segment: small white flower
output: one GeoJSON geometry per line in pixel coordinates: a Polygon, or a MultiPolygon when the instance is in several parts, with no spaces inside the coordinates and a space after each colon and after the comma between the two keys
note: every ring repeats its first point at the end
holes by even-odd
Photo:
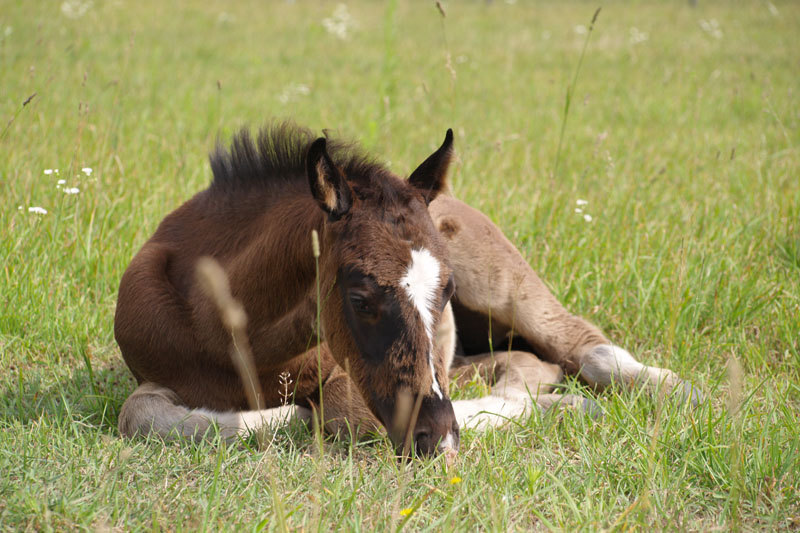
{"type": "Polygon", "coordinates": [[[85,1],[77,0],[67,0],[62,3],[61,9],[62,14],[69,18],[74,19],[82,17],[92,6],[92,1],[90,0],[85,1]]]}
{"type": "Polygon", "coordinates": [[[327,32],[343,40],[347,39],[349,31],[355,26],[355,22],[348,10],[345,4],[339,3],[335,9],[331,17],[326,18],[321,21],[327,32]]]}
{"type": "Polygon", "coordinates": [[[716,19],[711,19],[709,20],[701,20],[700,23],[701,28],[707,33],[713,37],[717,39],[721,39],[723,35],[719,24],[716,19]]]}
{"type": "Polygon", "coordinates": [[[78,194],[80,191],[78,187],[73,187],[69,188],[65,188],[64,190],[64,193],[69,194],[78,194]]]}
{"type": "Polygon", "coordinates": [[[586,222],[592,222],[592,216],[588,214],[584,214],[583,217],[586,222]]]}
{"type": "Polygon", "coordinates": [[[235,22],[236,21],[236,17],[227,12],[223,11],[223,12],[219,13],[217,20],[218,22],[222,24],[235,22]]]}
{"type": "Polygon", "coordinates": [[[577,199],[576,201],[576,205],[580,206],[584,206],[588,205],[588,201],[581,199],[577,199]]]}
{"type": "Polygon", "coordinates": [[[64,179],[60,179],[57,181],[57,185],[62,185],[66,183],[66,180],[64,179]]]}
{"type": "Polygon", "coordinates": [[[44,172],[45,175],[52,175],[54,171],[52,170],[54,169],[45,169],[44,172]]]}
{"type": "Polygon", "coordinates": [[[638,44],[647,41],[649,38],[649,33],[640,31],[637,27],[631,27],[629,33],[629,44],[638,44]]]}
{"type": "Polygon", "coordinates": [[[22,205],[18,206],[18,210],[22,210],[22,206],[20,206],[22,205]]]}
{"type": "Polygon", "coordinates": [[[34,213],[43,215],[47,214],[47,210],[41,207],[37,206],[33,206],[28,208],[28,212],[30,213],[34,213]]]}
{"type": "Polygon", "coordinates": [[[767,4],[768,9],[771,15],[775,17],[779,16],[779,12],[776,6],[770,1],[767,4]]]}
{"type": "Polygon", "coordinates": [[[88,176],[92,175],[93,169],[89,167],[85,167],[81,169],[84,174],[88,176]]]}
{"type": "Polygon", "coordinates": [[[583,209],[579,208],[575,208],[574,211],[574,212],[579,214],[583,212],[583,209]]]}
{"type": "Polygon", "coordinates": [[[278,97],[278,99],[283,105],[295,99],[299,96],[305,96],[309,95],[311,91],[310,87],[304,84],[292,84],[287,86],[278,97]]]}

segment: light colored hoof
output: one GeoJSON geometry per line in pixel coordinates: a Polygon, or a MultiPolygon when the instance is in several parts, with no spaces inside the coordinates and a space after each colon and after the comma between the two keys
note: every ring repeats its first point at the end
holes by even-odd
{"type": "Polygon", "coordinates": [[[604,412],[600,405],[590,398],[578,395],[567,394],[558,396],[554,394],[552,399],[548,398],[545,402],[540,401],[539,404],[545,414],[553,412],[558,413],[562,412],[567,409],[578,410],[592,419],[597,420],[603,418],[604,412]]]}
{"type": "Polygon", "coordinates": [[[295,405],[294,418],[308,425],[311,422],[313,414],[311,409],[304,407],[295,405]]]}
{"type": "Polygon", "coordinates": [[[695,385],[691,381],[682,380],[675,386],[676,394],[680,396],[680,401],[683,405],[688,402],[694,408],[704,401],[704,396],[701,390],[695,385]]]}
{"type": "Polygon", "coordinates": [[[604,418],[604,411],[599,403],[590,398],[587,397],[583,399],[583,403],[582,408],[584,413],[592,419],[597,420],[604,418]]]}

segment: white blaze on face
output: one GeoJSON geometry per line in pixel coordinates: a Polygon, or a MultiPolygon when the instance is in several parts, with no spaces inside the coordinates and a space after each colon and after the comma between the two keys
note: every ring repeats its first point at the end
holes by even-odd
{"type": "Polygon", "coordinates": [[[428,339],[428,360],[433,380],[432,389],[440,399],[444,398],[436,377],[432,356],[433,344],[433,308],[436,298],[441,267],[437,259],[426,249],[411,250],[411,261],[405,276],[399,282],[406,292],[410,300],[419,314],[428,339]]]}

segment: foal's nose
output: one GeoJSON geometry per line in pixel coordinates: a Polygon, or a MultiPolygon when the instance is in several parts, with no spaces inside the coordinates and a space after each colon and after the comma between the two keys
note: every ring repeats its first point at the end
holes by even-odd
{"type": "Polygon", "coordinates": [[[414,447],[417,454],[428,456],[444,452],[455,453],[459,446],[459,429],[451,403],[448,399],[425,398],[422,403],[416,425],[413,433],[414,447]]]}

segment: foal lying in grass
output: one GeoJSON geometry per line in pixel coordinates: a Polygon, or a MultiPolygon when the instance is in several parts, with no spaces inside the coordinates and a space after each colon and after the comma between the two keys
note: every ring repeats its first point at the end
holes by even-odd
{"type": "Polygon", "coordinates": [[[554,395],[551,388],[566,372],[599,389],[610,385],[680,388],[694,400],[697,393],[669,370],[641,365],[629,352],[611,343],[596,327],[564,310],[513,246],[484,215],[446,194],[446,174],[452,155],[452,132],[448,130],[444,143],[404,180],[350,145],[315,137],[308,131],[286,122],[263,130],[254,142],[245,130],[236,136],[229,151],[218,148],[212,155],[213,183],[165,218],[153,236],[136,255],[121,280],[114,331],[125,360],[140,385],[123,406],[118,425],[123,436],[152,433],[165,437],[202,437],[213,422],[227,438],[291,416],[309,417],[308,408],[324,399],[324,426],[329,430],[385,427],[398,451],[409,438],[418,453],[454,452],[459,446],[459,428],[498,425],[533,408],[561,404],[582,407],[593,405],[583,397],[554,395]],[[212,257],[225,271],[233,298],[240,301],[248,318],[245,334],[252,347],[251,378],[262,392],[256,400],[257,410],[248,410],[247,391],[231,358],[231,330],[194,274],[202,257],[212,257]],[[489,397],[451,402],[448,396],[449,381],[469,379],[476,370],[493,386],[489,397]],[[288,375],[293,382],[292,405],[285,405],[279,385],[288,375]],[[318,264],[310,244],[313,231],[319,235],[318,264]],[[487,353],[505,343],[518,349],[487,353]]]}

